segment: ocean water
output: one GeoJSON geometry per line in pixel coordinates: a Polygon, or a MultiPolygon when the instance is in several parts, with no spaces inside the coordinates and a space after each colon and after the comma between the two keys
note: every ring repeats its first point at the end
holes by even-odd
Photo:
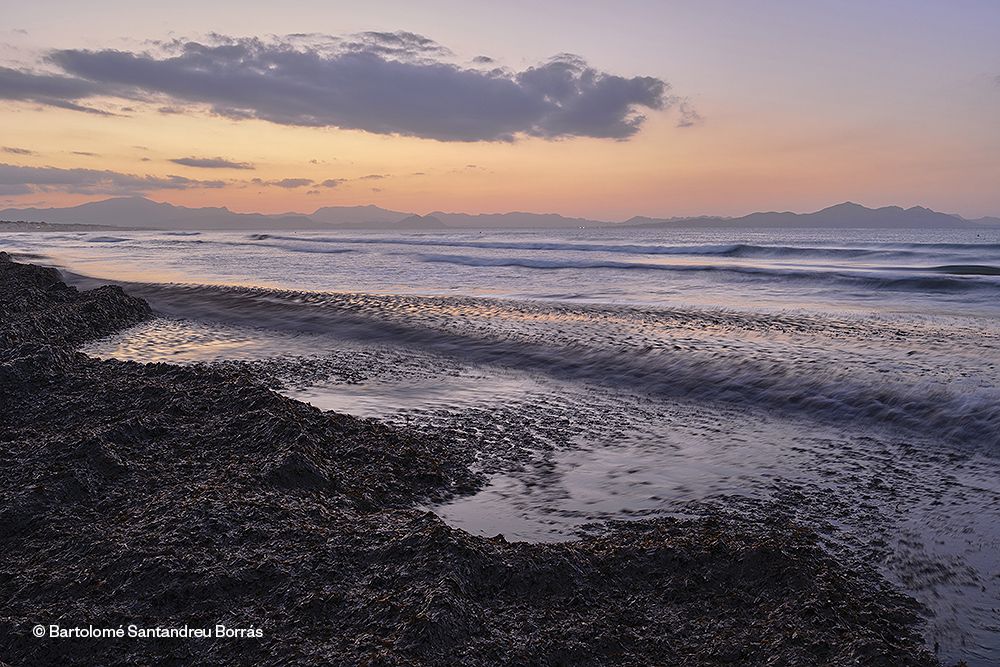
{"type": "Polygon", "coordinates": [[[10,249],[48,255],[81,274],[145,281],[247,285],[308,290],[438,295],[491,296],[521,299],[778,310],[911,312],[917,314],[996,314],[1000,284],[1000,230],[838,230],[834,231],[792,230],[586,230],[418,233],[305,232],[301,233],[218,233],[178,232],[7,234],[0,239],[10,249]]]}
{"type": "Polygon", "coordinates": [[[33,233],[0,235],[0,248],[59,268],[81,288],[114,280],[151,303],[162,317],[88,347],[90,354],[144,361],[241,362],[280,382],[283,391],[317,406],[448,433],[475,448],[491,481],[481,493],[430,508],[451,524],[481,534],[534,541],[572,539],[601,521],[710,511],[781,512],[813,527],[844,557],[875,567],[926,607],[928,641],[939,643],[942,657],[976,666],[1000,662],[1000,231],[572,230],[414,233],[33,233]]]}

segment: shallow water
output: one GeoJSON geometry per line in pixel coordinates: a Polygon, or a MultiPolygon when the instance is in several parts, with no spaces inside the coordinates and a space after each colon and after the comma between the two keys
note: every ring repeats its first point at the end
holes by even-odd
{"type": "Polygon", "coordinates": [[[943,658],[983,665],[1000,663],[1000,487],[1000,278],[989,269],[1000,265],[1000,235],[994,232],[854,232],[838,237],[820,232],[584,232],[270,235],[218,234],[13,235],[0,241],[5,248],[46,255],[82,287],[94,284],[80,273],[119,279],[165,317],[90,346],[92,354],[145,361],[240,362],[281,384],[283,392],[318,406],[449,433],[477,451],[492,482],[478,494],[432,508],[448,522],[472,532],[528,540],[570,540],[595,521],[702,512],[717,506],[735,512],[778,507],[816,528],[844,557],[872,563],[931,610],[927,636],[941,645],[943,658]]]}

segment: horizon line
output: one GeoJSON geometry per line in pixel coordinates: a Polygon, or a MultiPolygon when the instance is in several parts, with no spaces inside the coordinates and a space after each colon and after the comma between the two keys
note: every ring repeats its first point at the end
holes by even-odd
{"type": "Polygon", "coordinates": [[[876,206],[861,204],[851,199],[841,201],[813,210],[802,211],[770,209],[753,210],[737,215],[723,215],[707,213],[688,215],[653,215],[638,213],[619,220],[595,218],[552,212],[541,212],[515,209],[504,211],[486,212],[434,209],[424,213],[386,208],[370,202],[365,204],[321,204],[311,211],[289,211],[269,213],[253,210],[235,210],[226,205],[193,207],[154,199],[145,195],[119,195],[96,199],[66,206],[8,206],[0,211],[27,210],[65,210],[87,205],[119,200],[143,200],[151,203],[192,210],[220,209],[236,215],[258,215],[268,217],[296,216],[309,217],[326,208],[372,208],[410,216],[428,217],[437,214],[447,215],[490,216],[515,215],[556,216],[566,219],[611,224],[622,224],[638,218],[653,220],[694,220],[705,218],[732,220],[756,214],[783,214],[806,215],[817,213],[840,206],[851,205],[870,210],[897,208],[905,211],[921,209],[970,221],[993,218],[1000,218],[1000,214],[989,214],[970,218],[957,213],[940,211],[921,204],[906,206],[895,204],[876,206]]]}

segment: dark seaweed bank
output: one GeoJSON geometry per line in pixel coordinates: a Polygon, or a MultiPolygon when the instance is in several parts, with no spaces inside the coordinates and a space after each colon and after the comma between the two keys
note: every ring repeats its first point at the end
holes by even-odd
{"type": "Polygon", "coordinates": [[[0,660],[11,665],[226,664],[363,665],[935,665],[919,638],[915,606],[870,571],[847,568],[820,548],[815,535],[776,514],[621,522],[592,537],[563,544],[526,544],[473,536],[450,527],[416,505],[474,491],[482,484],[466,442],[318,410],[275,393],[245,370],[96,360],[75,351],[78,344],[151,317],[148,305],[112,286],[81,293],[63,284],[56,271],[13,262],[0,252],[0,660]],[[203,638],[40,638],[32,635],[35,624],[103,628],[197,628],[214,635],[203,638]],[[214,636],[217,625],[259,631],[260,637],[214,636]]]}

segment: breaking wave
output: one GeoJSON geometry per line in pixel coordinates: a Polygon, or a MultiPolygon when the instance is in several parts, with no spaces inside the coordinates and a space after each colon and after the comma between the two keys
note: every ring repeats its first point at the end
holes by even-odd
{"type": "Polygon", "coordinates": [[[702,256],[761,258],[841,258],[846,259],[869,258],[902,258],[922,256],[927,250],[997,250],[996,244],[905,244],[901,247],[862,248],[809,246],[761,245],[743,243],[679,245],[525,241],[464,240],[440,237],[410,237],[406,238],[377,236],[360,238],[344,237],[319,237],[266,234],[251,234],[247,238],[254,240],[275,240],[335,244],[392,245],[423,247],[453,247],[457,248],[542,251],[598,252],[616,254],[702,256]]]}
{"type": "Polygon", "coordinates": [[[254,233],[246,237],[251,243],[235,241],[195,241],[222,245],[267,247],[321,253],[349,252],[349,249],[312,247],[308,250],[303,250],[306,244],[327,245],[389,245],[497,250],[557,251],[599,252],[613,254],[640,255],[699,256],[762,258],[827,257],[855,258],[872,257],[909,257],[919,255],[914,251],[889,251],[858,248],[810,248],[790,246],[763,246],[740,244],[677,246],[618,244],[601,244],[538,242],[464,241],[428,239],[358,238],[337,238],[298,236],[287,236],[265,233],[254,233]],[[275,243],[260,243],[263,241],[275,241],[275,243]]]}
{"type": "MultiPolygon", "coordinates": [[[[803,368],[798,362],[765,363],[746,356],[690,354],[684,351],[639,349],[581,342],[571,344],[539,343],[464,329],[438,327],[440,312],[422,316],[419,308],[408,310],[405,317],[386,313],[379,297],[291,292],[250,288],[134,284],[126,286],[129,292],[148,300],[157,311],[168,316],[227,323],[266,329],[326,335],[375,345],[399,345],[463,359],[473,363],[505,367],[564,380],[612,387],[668,399],[723,404],[732,407],[806,417],[836,424],[863,424],[934,437],[959,444],[995,447],[1000,445],[1000,390],[994,387],[953,392],[943,387],[891,381],[880,383],[859,380],[846,369],[828,362],[803,368]]],[[[731,313],[735,326],[744,315],[731,313]]]]}
{"type": "Polygon", "coordinates": [[[957,275],[972,275],[995,276],[1000,276],[1000,267],[987,265],[948,265],[933,267],[927,270],[936,272],[957,275]]]}
{"type": "Polygon", "coordinates": [[[1000,288],[1000,282],[974,280],[977,275],[1000,275],[996,267],[968,266],[948,266],[923,268],[901,267],[880,267],[871,270],[880,272],[895,271],[905,274],[922,272],[972,277],[958,277],[907,275],[884,276],[861,271],[855,272],[806,269],[793,269],[720,264],[707,265],[654,263],[650,262],[595,261],[562,259],[551,260],[515,257],[490,257],[417,253],[416,257],[424,262],[453,264],[476,267],[514,267],[539,270],[579,270],[598,269],[659,271],[683,273],[708,273],[735,274],[765,279],[825,281],[872,289],[883,289],[945,292],[1000,288]]]}
{"type": "MultiPolygon", "coordinates": [[[[201,239],[181,240],[173,239],[160,242],[166,244],[181,245],[188,244],[236,247],[272,248],[280,251],[300,253],[339,254],[354,252],[351,248],[338,248],[312,243],[312,239],[302,238],[290,243],[277,242],[272,243],[226,240],[213,239],[209,240],[201,239]]],[[[275,238],[267,234],[255,234],[248,237],[254,241],[264,241],[275,238]]]]}

